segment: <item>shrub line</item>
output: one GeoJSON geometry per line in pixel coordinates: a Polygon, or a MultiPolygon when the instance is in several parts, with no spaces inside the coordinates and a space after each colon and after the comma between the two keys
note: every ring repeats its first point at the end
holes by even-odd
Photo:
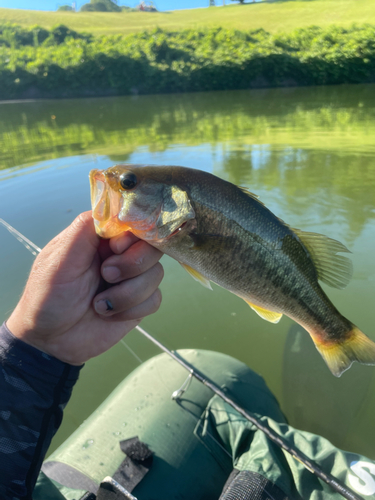
{"type": "Polygon", "coordinates": [[[246,32],[221,28],[183,30],[178,32],[170,32],[157,28],[151,31],[127,35],[94,36],[89,34],[75,32],[62,25],[57,26],[49,31],[37,26],[27,29],[16,25],[4,24],[0,26],[0,99],[51,98],[168,93],[291,86],[322,85],[349,83],[367,83],[375,81],[375,25],[354,25],[347,29],[333,25],[328,28],[312,27],[299,29],[289,33],[273,35],[261,29],[246,32]]]}

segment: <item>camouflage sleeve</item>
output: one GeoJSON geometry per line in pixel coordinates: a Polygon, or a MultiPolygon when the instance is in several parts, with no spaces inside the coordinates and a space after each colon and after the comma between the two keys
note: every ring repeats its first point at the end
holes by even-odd
{"type": "Polygon", "coordinates": [[[63,410],[69,399],[74,385],[78,378],[81,367],[72,366],[52,357],[14,337],[4,323],[0,328],[0,493],[0,499],[7,500],[30,499],[43,460],[52,438],[62,422],[63,410]]]}

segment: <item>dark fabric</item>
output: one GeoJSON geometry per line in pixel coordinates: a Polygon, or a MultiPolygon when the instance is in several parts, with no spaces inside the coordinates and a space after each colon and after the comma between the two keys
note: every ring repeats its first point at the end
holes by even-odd
{"type": "Polygon", "coordinates": [[[75,489],[87,490],[88,492],[97,493],[99,486],[90,478],[75,468],[65,463],[53,461],[43,463],[42,470],[46,476],[62,485],[75,489]]]}
{"type": "Polygon", "coordinates": [[[80,499],[81,500],[97,500],[97,498],[95,494],[88,492],[84,494],[80,499]]]}
{"type": "Polygon", "coordinates": [[[152,452],[147,446],[147,445],[140,441],[138,437],[128,439],[120,441],[120,447],[123,453],[133,460],[139,462],[143,462],[145,466],[146,460],[152,458],[152,452]]]}
{"type": "Polygon", "coordinates": [[[4,323],[0,328],[0,478],[0,499],[5,500],[16,498],[24,500],[32,498],[32,492],[43,460],[52,438],[61,423],[63,411],[70,397],[72,389],[78,378],[81,367],[72,366],[52,357],[14,337],[4,323]]]}
{"type": "Polygon", "coordinates": [[[113,479],[108,477],[104,479],[100,486],[97,497],[97,500],[138,500],[133,496],[132,496],[130,492],[125,489],[113,479]]]}
{"type": "Polygon", "coordinates": [[[228,478],[223,488],[221,496],[223,496],[236,477],[240,472],[240,470],[234,468],[233,470],[228,477],[228,478]]]}
{"type": "Polygon", "coordinates": [[[138,439],[138,437],[134,437],[120,442],[121,449],[127,456],[121,464],[112,478],[116,481],[130,492],[136,487],[148,472],[152,465],[153,458],[152,453],[147,446],[138,439]]]}
{"type": "Polygon", "coordinates": [[[270,481],[263,476],[257,473],[249,471],[239,471],[234,469],[225,486],[219,500],[291,500],[291,498],[289,497],[270,481]]]}

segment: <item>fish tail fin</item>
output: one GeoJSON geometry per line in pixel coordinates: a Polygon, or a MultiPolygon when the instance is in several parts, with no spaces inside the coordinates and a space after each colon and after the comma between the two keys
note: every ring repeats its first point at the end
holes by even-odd
{"type": "Polygon", "coordinates": [[[375,365],[375,343],[370,339],[353,324],[351,329],[348,333],[345,340],[341,341],[331,342],[317,341],[315,336],[314,342],[317,348],[333,375],[340,377],[342,373],[349,369],[353,362],[356,361],[362,364],[375,365]]]}

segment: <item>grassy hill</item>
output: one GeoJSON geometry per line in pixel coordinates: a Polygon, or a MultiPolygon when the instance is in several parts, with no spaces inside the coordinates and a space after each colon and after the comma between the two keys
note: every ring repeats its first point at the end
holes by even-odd
{"type": "Polygon", "coordinates": [[[314,25],[325,27],[331,24],[342,26],[349,26],[354,23],[370,23],[375,24],[375,0],[276,0],[257,3],[251,3],[243,5],[233,4],[222,7],[186,10],[155,13],[135,12],[125,13],[81,13],[38,11],[0,8],[0,22],[10,22],[19,24],[25,27],[37,24],[43,27],[48,28],[61,23],[76,31],[86,31],[95,34],[109,34],[138,32],[158,26],[167,30],[179,30],[185,28],[198,28],[220,26],[245,30],[263,28],[270,32],[287,32],[297,28],[314,25]]]}

